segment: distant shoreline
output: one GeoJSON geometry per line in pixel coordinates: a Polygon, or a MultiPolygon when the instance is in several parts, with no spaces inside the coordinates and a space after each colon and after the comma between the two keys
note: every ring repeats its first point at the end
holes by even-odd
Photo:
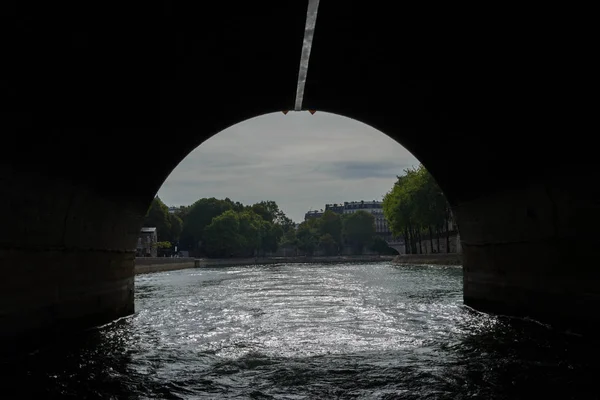
{"type": "Polygon", "coordinates": [[[336,263],[359,262],[374,262],[393,261],[396,256],[392,255],[361,255],[359,256],[319,256],[307,257],[303,256],[289,257],[274,257],[240,258],[215,259],[203,258],[199,259],[191,258],[144,257],[135,258],[135,275],[192,268],[197,268],[225,266],[269,264],[296,263],[336,263]]]}
{"type": "Polygon", "coordinates": [[[462,258],[462,254],[452,253],[439,253],[437,254],[420,254],[398,255],[394,257],[393,262],[397,264],[406,265],[451,265],[462,266],[463,262],[462,258]]]}

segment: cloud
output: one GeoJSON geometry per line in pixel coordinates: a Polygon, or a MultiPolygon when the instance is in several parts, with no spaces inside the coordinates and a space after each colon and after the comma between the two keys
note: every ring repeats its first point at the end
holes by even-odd
{"type": "Polygon", "coordinates": [[[399,173],[399,168],[402,168],[401,164],[389,161],[378,162],[370,161],[353,161],[339,162],[339,161],[318,167],[317,169],[326,173],[333,177],[345,180],[361,180],[369,178],[388,178],[399,173]]]}
{"type": "Polygon", "coordinates": [[[248,120],[227,129],[209,139],[188,155],[175,169],[161,187],[158,194],[167,205],[188,205],[203,197],[229,198],[247,204],[263,200],[275,200],[286,213],[297,222],[302,221],[305,211],[323,208],[326,203],[360,200],[380,199],[392,187],[396,176],[406,168],[418,164],[414,156],[400,145],[384,134],[366,125],[351,119],[327,113],[290,112],[286,116],[281,113],[269,114],[248,120]]]}

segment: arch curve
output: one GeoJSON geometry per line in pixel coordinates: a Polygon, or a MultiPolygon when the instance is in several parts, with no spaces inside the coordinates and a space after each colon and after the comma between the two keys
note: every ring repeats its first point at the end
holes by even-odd
{"type": "MultiPolygon", "coordinates": [[[[246,2],[235,7],[223,2],[177,4],[168,2],[157,8],[120,5],[118,11],[80,4],[78,19],[56,5],[37,21],[32,10],[13,10],[15,51],[7,57],[15,72],[1,82],[5,101],[0,111],[3,136],[0,182],[4,207],[0,207],[0,258],[5,278],[2,282],[0,333],[7,338],[51,328],[88,326],[133,312],[133,254],[130,250],[148,203],[170,171],[201,141],[235,123],[266,112],[293,109],[307,4],[301,2],[246,2]],[[175,134],[186,145],[166,149],[149,138],[168,144],[175,134]]],[[[506,21],[485,19],[486,27],[451,12],[438,19],[410,19],[415,13],[398,14],[388,5],[375,6],[330,0],[321,3],[302,108],[330,112],[359,120],[395,138],[430,169],[450,200],[461,231],[465,275],[464,302],[480,309],[530,316],[574,326],[593,326],[599,322],[585,310],[600,307],[600,269],[596,267],[600,208],[595,184],[600,164],[584,118],[593,114],[583,92],[589,85],[582,66],[590,64],[573,50],[583,41],[580,28],[572,30],[572,39],[540,39],[537,32],[550,32],[540,18],[516,20],[511,9],[512,35],[498,35],[506,21]],[[415,60],[423,60],[423,81],[408,67],[415,60]],[[574,60],[566,67],[558,59],[574,60]],[[457,34],[457,25],[468,28],[457,34]]]]}

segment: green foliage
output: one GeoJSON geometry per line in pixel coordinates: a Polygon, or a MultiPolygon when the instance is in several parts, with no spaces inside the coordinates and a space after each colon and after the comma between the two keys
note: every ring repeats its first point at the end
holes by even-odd
{"type": "MultiPolygon", "coordinates": [[[[149,211],[149,220],[158,221],[166,217],[165,228],[167,233],[161,235],[159,240],[169,241],[173,244],[179,242],[179,250],[193,250],[198,255],[205,255],[211,257],[219,257],[263,255],[276,252],[279,246],[291,247],[312,256],[318,249],[328,255],[336,255],[344,245],[350,245],[355,253],[361,253],[364,248],[372,243],[372,249],[382,254],[388,254],[392,251],[384,240],[375,237],[374,216],[363,211],[343,216],[327,209],[321,217],[302,222],[296,231],[294,222],[283,213],[275,201],[263,201],[247,206],[229,199],[204,198],[200,199],[190,206],[182,206],[172,214],[168,214],[168,208],[157,198],[149,211]]],[[[398,201],[389,195],[386,202],[398,201]]],[[[153,224],[160,231],[160,224],[153,224]]],[[[415,212],[411,208],[408,216],[415,212]]]]}
{"type": "MultiPolygon", "coordinates": [[[[280,242],[281,246],[285,246],[297,248],[298,242],[295,229],[288,229],[288,230],[284,232],[280,242]]],[[[283,226],[282,229],[283,231],[283,226]]]]}
{"type": "Polygon", "coordinates": [[[179,208],[175,210],[174,215],[175,215],[181,219],[182,221],[186,219],[187,215],[188,214],[191,207],[192,206],[179,206],[179,208]]]}
{"type": "MultiPolygon", "coordinates": [[[[282,226],[276,223],[275,224],[264,221],[263,223],[264,229],[262,233],[262,250],[265,252],[276,252],[282,239],[284,232],[282,226]]],[[[289,232],[295,233],[293,230],[289,232]]]]}
{"type": "Polygon", "coordinates": [[[252,255],[262,249],[263,237],[265,235],[265,231],[268,227],[269,222],[265,221],[261,216],[250,210],[238,213],[240,223],[239,226],[239,232],[240,237],[243,241],[241,248],[242,255],[252,255]]]}
{"type": "Polygon", "coordinates": [[[286,216],[284,212],[280,210],[276,202],[270,200],[268,201],[262,201],[251,206],[251,210],[262,217],[266,221],[280,226],[284,233],[288,231],[295,226],[294,222],[286,216]]]}
{"type": "Polygon", "coordinates": [[[206,255],[212,257],[247,256],[263,255],[267,252],[276,252],[284,234],[282,226],[277,223],[278,206],[273,202],[262,202],[250,207],[245,207],[239,203],[232,204],[232,208],[213,218],[202,233],[203,243],[202,247],[206,255]],[[273,214],[269,210],[276,210],[273,214]]]}
{"type": "Polygon", "coordinates": [[[326,210],[321,217],[309,219],[301,223],[294,235],[294,231],[291,230],[283,234],[282,245],[292,245],[309,256],[314,254],[316,250],[320,250],[326,255],[332,256],[337,255],[344,244],[348,244],[352,246],[355,253],[362,253],[363,249],[372,241],[375,235],[375,220],[372,214],[362,211],[347,215],[342,216],[330,210],[326,210]]]}
{"type": "Polygon", "coordinates": [[[351,246],[355,254],[361,254],[364,247],[370,244],[375,234],[375,220],[373,215],[362,210],[360,210],[351,214],[345,215],[343,219],[343,234],[345,242],[351,246]]]}
{"type": "Polygon", "coordinates": [[[262,201],[255,204],[250,207],[253,212],[257,214],[265,220],[269,222],[274,223],[277,217],[277,213],[280,211],[277,205],[274,201],[262,201]]]}
{"type": "Polygon", "coordinates": [[[391,231],[396,236],[401,235],[406,227],[411,224],[411,219],[415,212],[415,203],[412,199],[412,192],[415,187],[414,182],[414,170],[406,169],[404,175],[399,177],[392,190],[385,195],[383,201],[383,211],[391,231]]]}
{"type": "Polygon", "coordinates": [[[381,255],[393,255],[398,254],[398,251],[390,247],[389,246],[387,242],[382,238],[378,236],[375,236],[371,244],[370,248],[371,250],[376,252],[381,255]]]}
{"type": "Polygon", "coordinates": [[[232,210],[228,210],[213,218],[210,224],[205,227],[204,235],[206,238],[204,245],[206,251],[208,255],[216,257],[225,257],[239,254],[245,245],[245,239],[239,234],[240,228],[239,214],[232,210]]]}
{"type": "Polygon", "coordinates": [[[392,232],[395,236],[404,236],[407,247],[407,252],[417,252],[416,242],[426,230],[430,233],[434,230],[438,233],[443,229],[450,217],[450,208],[440,187],[423,165],[420,165],[416,168],[406,169],[403,176],[399,176],[391,191],[384,196],[383,205],[383,211],[392,232]]]}
{"type": "Polygon", "coordinates": [[[183,222],[181,218],[177,215],[175,214],[169,214],[169,220],[171,227],[169,232],[169,236],[168,240],[173,243],[174,243],[178,242],[183,228],[183,222]]]}
{"type": "Polygon", "coordinates": [[[214,198],[202,198],[197,201],[188,208],[186,217],[183,221],[183,225],[181,235],[181,239],[182,249],[186,249],[195,250],[199,248],[202,242],[206,239],[205,234],[205,229],[212,221],[216,217],[237,206],[229,199],[221,200],[214,198]]]}
{"type": "Polygon", "coordinates": [[[281,228],[284,234],[290,231],[295,232],[295,224],[293,220],[288,217],[284,214],[279,217],[278,216],[278,221],[277,223],[281,228]]]}
{"type": "Polygon", "coordinates": [[[153,200],[148,210],[143,222],[143,227],[156,227],[157,231],[158,241],[163,241],[170,240],[171,234],[171,222],[169,218],[168,208],[157,195],[153,200]]]}
{"type": "Polygon", "coordinates": [[[172,246],[171,242],[167,241],[163,241],[161,242],[157,242],[153,245],[156,247],[160,249],[170,249],[172,246]]]}
{"type": "Polygon", "coordinates": [[[336,246],[342,246],[342,220],[340,215],[330,210],[326,210],[323,214],[319,219],[319,225],[320,231],[322,235],[330,235],[336,246]]]}
{"type": "Polygon", "coordinates": [[[296,233],[297,241],[297,245],[298,249],[304,252],[308,255],[313,255],[319,243],[320,234],[319,227],[319,223],[318,219],[311,219],[306,221],[305,221],[300,224],[296,233]]]}
{"type": "Polygon", "coordinates": [[[336,255],[338,254],[338,244],[331,234],[327,233],[323,235],[322,235],[319,240],[319,247],[324,250],[325,254],[329,256],[336,255]]]}

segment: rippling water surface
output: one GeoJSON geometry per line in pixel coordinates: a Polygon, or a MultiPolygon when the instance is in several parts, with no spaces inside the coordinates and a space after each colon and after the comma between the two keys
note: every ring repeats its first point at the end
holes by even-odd
{"type": "Polygon", "coordinates": [[[592,362],[595,349],[581,337],[561,334],[533,322],[511,320],[478,313],[462,305],[462,270],[457,267],[403,267],[385,263],[338,265],[302,264],[193,269],[137,276],[136,281],[136,314],[101,328],[84,337],[38,351],[20,359],[3,362],[4,393],[17,393],[16,398],[37,398],[170,399],[355,399],[432,399],[597,398],[597,369],[592,362]]]}

